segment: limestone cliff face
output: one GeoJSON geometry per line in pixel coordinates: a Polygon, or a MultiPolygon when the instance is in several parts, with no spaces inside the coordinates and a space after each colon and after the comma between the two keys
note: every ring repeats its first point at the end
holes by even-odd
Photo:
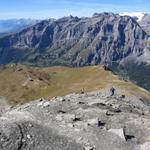
{"type": "Polygon", "coordinates": [[[43,21],[34,26],[24,30],[16,34],[2,38],[0,40],[0,63],[4,64],[12,62],[29,63],[40,66],[45,65],[55,65],[59,64],[75,66],[89,65],[103,63],[110,63],[114,61],[119,61],[126,57],[130,55],[139,56],[144,54],[144,50],[149,51],[149,35],[141,29],[139,25],[133,18],[126,16],[120,16],[115,14],[109,13],[104,13],[100,14],[96,14],[89,18],[68,17],[55,20],[49,20],[43,21]]]}

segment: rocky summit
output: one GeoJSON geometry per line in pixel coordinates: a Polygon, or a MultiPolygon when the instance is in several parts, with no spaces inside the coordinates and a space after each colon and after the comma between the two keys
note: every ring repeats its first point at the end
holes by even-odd
{"type": "Polygon", "coordinates": [[[145,56],[149,51],[150,39],[149,35],[145,32],[139,24],[134,18],[127,16],[121,16],[117,14],[109,13],[103,13],[97,14],[97,13],[90,17],[86,17],[80,18],[71,16],[62,18],[57,20],[52,19],[43,21],[37,24],[18,33],[8,36],[6,36],[0,39],[0,64],[17,63],[24,63],[41,66],[60,65],[78,66],[89,65],[93,65],[103,63],[110,63],[119,61],[129,56],[136,56],[134,57],[145,56]]]}
{"type": "Polygon", "coordinates": [[[95,91],[90,93],[86,93],[83,90],[81,94],[72,94],[62,97],[55,97],[50,100],[41,99],[25,104],[21,106],[9,107],[2,107],[0,113],[0,150],[25,150],[29,149],[36,150],[102,150],[150,150],[150,106],[148,101],[145,101],[135,96],[127,95],[121,90],[117,89],[114,94],[110,93],[109,89],[101,91],[95,91]]]}

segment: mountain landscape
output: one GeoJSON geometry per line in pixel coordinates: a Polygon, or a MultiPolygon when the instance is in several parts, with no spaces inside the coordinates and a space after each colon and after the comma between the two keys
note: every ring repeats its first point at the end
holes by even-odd
{"type": "MultiPolygon", "coordinates": [[[[20,32],[0,38],[0,64],[19,63],[23,64],[27,64],[37,66],[48,66],[61,65],[74,67],[78,66],[82,66],[102,64],[109,65],[118,74],[125,76],[130,79],[137,84],[149,90],[150,88],[150,84],[146,82],[149,80],[147,69],[143,69],[142,72],[138,70],[138,67],[145,68],[149,68],[150,58],[150,37],[147,31],[140,24],[134,17],[124,16],[116,14],[110,13],[101,13],[99,14],[95,13],[92,17],[80,18],[71,16],[62,18],[57,20],[52,19],[43,21],[31,27],[25,29],[20,32]],[[129,58],[133,58],[132,61],[128,61],[132,64],[136,64],[137,69],[138,77],[134,78],[132,70],[128,70],[128,68],[124,62],[132,59],[129,58]],[[118,71],[117,67],[119,67],[119,71],[118,71]],[[125,67],[120,67],[122,65],[125,67]]],[[[144,22],[146,16],[142,17],[140,22],[144,22]]]]}
{"type": "MultiPolygon", "coordinates": [[[[117,13],[106,12],[102,13],[95,13],[90,17],[84,17],[70,16],[57,19],[16,19],[0,20],[0,150],[78,150],[150,150],[150,51],[150,13],[117,13]]],[[[65,0],[65,5],[72,3],[65,0]]],[[[42,10],[43,5],[39,6],[42,10]]],[[[36,14],[43,13],[38,11],[36,14]]],[[[41,3],[39,0],[36,4],[41,3]]]]}
{"type": "Polygon", "coordinates": [[[116,62],[121,60],[127,57],[132,55],[138,57],[144,56],[144,54],[149,52],[149,36],[139,25],[134,19],[128,16],[121,16],[111,13],[104,13],[100,14],[94,14],[94,16],[90,18],[85,18],[71,17],[62,18],[54,21],[50,20],[43,21],[39,23],[32,27],[26,29],[18,33],[0,39],[0,63],[5,64],[13,62],[14,63],[26,63],[39,66],[62,65],[76,66],[93,65],[102,63],[106,63],[110,64],[115,61],[116,62]]]}

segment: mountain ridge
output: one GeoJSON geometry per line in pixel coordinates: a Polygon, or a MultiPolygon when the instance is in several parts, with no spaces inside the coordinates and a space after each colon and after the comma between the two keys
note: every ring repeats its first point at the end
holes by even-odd
{"type": "Polygon", "coordinates": [[[134,19],[128,16],[120,16],[116,14],[110,13],[102,13],[94,16],[90,18],[66,17],[53,21],[49,20],[43,21],[33,26],[13,35],[4,37],[0,39],[0,45],[1,51],[0,56],[1,60],[0,63],[4,64],[12,62],[27,62],[33,64],[39,65],[44,65],[59,64],[76,66],[89,65],[103,63],[111,63],[111,61],[118,61],[131,54],[138,56],[142,55],[144,52],[144,50],[149,51],[148,45],[150,36],[144,31],[134,19]],[[31,55],[34,58],[30,58],[31,55]]]}
{"type": "Polygon", "coordinates": [[[99,65],[97,66],[77,67],[79,68],[61,67],[63,66],[41,68],[37,67],[31,67],[31,66],[11,64],[12,65],[2,66],[0,68],[0,102],[4,103],[4,101],[9,104],[14,105],[25,103],[32,100],[37,99],[40,97],[47,98],[51,98],[57,96],[63,96],[70,93],[79,93],[82,89],[86,92],[101,90],[109,87],[115,87],[122,90],[126,91],[126,95],[132,95],[137,96],[144,100],[144,101],[148,101],[150,96],[150,92],[141,88],[129,81],[125,80],[121,77],[113,74],[113,72],[104,70],[103,66],[99,65]]]}

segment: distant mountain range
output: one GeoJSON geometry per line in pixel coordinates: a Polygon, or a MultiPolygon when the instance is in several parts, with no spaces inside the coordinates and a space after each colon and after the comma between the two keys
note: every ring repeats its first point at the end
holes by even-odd
{"type": "Polygon", "coordinates": [[[94,14],[93,17],[87,18],[70,17],[66,17],[56,20],[47,20],[43,21],[20,32],[0,39],[0,64],[6,64],[12,62],[16,62],[29,63],[40,66],[46,66],[59,64],[73,66],[95,65],[96,64],[106,63],[110,64],[113,62],[119,62],[123,59],[127,57],[132,55],[141,59],[143,58],[144,61],[149,60],[149,57],[144,60],[145,53],[149,53],[150,45],[149,41],[150,37],[141,27],[135,19],[128,16],[121,16],[117,14],[109,13],[103,13],[99,14],[94,14]]]}
{"type": "MultiPolygon", "coordinates": [[[[134,79],[136,79],[132,76],[134,73],[133,71],[131,74],[132,68],[129,74],[126,65],[128,61],[132,64],[136,64],[138,69],[138,66],[142,64],[143,68],[150,63],[150,36],[148,30],[144,29],[145,26],[139,24],[147,24],[149,19],[145,19],[150,15],[145,15],[140,20],[134,17],[129,16],[110,13],[97,13],[90,17],[86,17],[80,18],[71,16],[62,18],[57,20],[51,19],[42,21],[15,34],[9,35],[4,37],[0,39],[0,64],[17,63],[29,64],[39,66],[67,65],[68,66],[82,66],[102,64],[106,64],[112,66],[113,69],[117,71],[117,73],[122,73],[134,79]],[[146,20],[145,22],[142,20],[146,20]]],[[[147,85],[147,79],[146,81],[146,85],[144,84],[143,77],[147,77],[147,71],[145,76],[140,74],[144,71],[137,74],[139,75],[136,80],[142,82],[142,86],[150,90],[150,84],[147,85]]]]}
{"type": "Polygon", "coordinates": [[[9,33],[13,33],[18,31],[22,31],[21,30],[32,25],[34,25],[39,22],[39,20],[27,19],[10,19],[6,20],[0,20],[0,35],[5,35],[9,33]]]}

